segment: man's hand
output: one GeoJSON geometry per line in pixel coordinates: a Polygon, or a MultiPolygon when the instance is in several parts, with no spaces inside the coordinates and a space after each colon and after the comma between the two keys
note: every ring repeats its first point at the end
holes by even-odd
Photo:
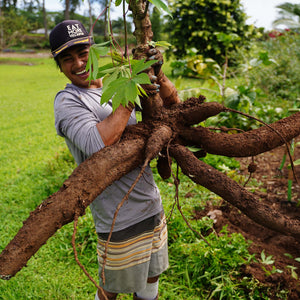
{"type": "Polygon", "coordinates": [[[161,69],[161,68],[163,64],[163,56],[159,50],[155,48],[151,47],[147,52],[147,60],[149,61],[154,60],[158,60],[152,66],[154,73],[157,78],[157,81],[158,83],[163,76],[164,75],[161,69]]]}

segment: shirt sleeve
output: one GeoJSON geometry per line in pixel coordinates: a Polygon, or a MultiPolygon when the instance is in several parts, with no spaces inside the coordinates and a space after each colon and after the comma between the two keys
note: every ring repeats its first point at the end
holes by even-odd
{"type": "Polygon", "coordinates": [[[68,93],[61,93],[56,96],[54,104],[55,121],[55,125],[58,135],[68,138],[77,148],[88,156],[89,156],[105,147],[105,145],[97,128],[96,125],[101,121],[95,112],[90,109],[79,99],[73,98],[71,94],[69,97],[68,93]]]}

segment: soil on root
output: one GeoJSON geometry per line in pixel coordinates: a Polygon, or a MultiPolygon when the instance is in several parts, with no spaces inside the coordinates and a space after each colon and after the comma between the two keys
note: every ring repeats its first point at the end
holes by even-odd
{"type": "MultiPolygon", "coordinates": [[[[247,239],[253,242],[249,249],[250,253],[255,254],[258,262],[245,267],[242,271],[244,276],[252,276],[268,287],[272,294],[269,299],[280,299],[276,296],[276,292],[280,290],[288,290],[288,300],[300,299],[300,281],[291,276],[291,266],[296,268],[295,271],[300,279],[300,263],[294,259],[300,257],[300,242],[292,237],[283,235],[268,229],[254,222],[235,208],[224,201],[221,206],[215,207],[207,206],[205,210],[195,212],[195,218],[201,218],[213,210],[218,210],[215,226],[215,230],[218,232],[226,225],[229,232],[236,232],[240,233],[247,239]],[[275,262],[273,265],[262,265],[261,258],[262,250],[266,256],[271,256],[275,262]],[[284,271],[281,273],[271,271],[275,264],[275,268],[284,271]],[[267,274],[263,267],[273,274],[267,274]]],[[[297,203],[300,201],[300,186],[293,178],[292,193],[292,201],[288,201],[288,182],[289,170],[287,167],[290,162],[288,156],[281,172],[279,170],[286,148],[284,145],[269,152],[261,154],[255,157],[254,160],[257,165],[257,170],[253,173],[251,178],[256,180],[258,184],[255,188],[249,184],[246,188],[252,191],[264,202],[270,207],[280,211],[284,214],[294,218],[300,218],[300,208],[297,203]]],[[[248,166],[252,162],[251,158],[239,158],[241,166],[240,169],[241,174],[248,176],[248,166]]],[[[295,147],[294,160],[300,159],[300,145],[295,147]]],[[[295,166],[295,172],[300,183],[300,166],[295,166]]],[[[300,138],[298,138],[295,143],[299,142],[300,138]]]]}

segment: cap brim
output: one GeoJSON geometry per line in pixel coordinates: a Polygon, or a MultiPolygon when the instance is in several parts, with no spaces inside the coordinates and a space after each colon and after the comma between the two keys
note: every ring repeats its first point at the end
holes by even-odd
{"type": "Polygon", "coordinates": [[[80,44],[87,44],[91,45],[94,44],[93,37],[89,36],[84,36],[86,37],[83,37],[71,40],[62,45],[58,48],[51,52],[53,56],[54,57],[55,57],[61,53],[61,52],[70,47],[73,46],[80,44]]]}

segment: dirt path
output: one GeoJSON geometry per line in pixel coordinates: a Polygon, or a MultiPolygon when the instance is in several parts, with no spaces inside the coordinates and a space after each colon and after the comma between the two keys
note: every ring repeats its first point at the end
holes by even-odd
{"type": "Polygon", "coordinates": [[[0,51],[0,58],[44,58],[51,57],[50,52],[51,51],[33,52],[6,52],[0,51]]]}

